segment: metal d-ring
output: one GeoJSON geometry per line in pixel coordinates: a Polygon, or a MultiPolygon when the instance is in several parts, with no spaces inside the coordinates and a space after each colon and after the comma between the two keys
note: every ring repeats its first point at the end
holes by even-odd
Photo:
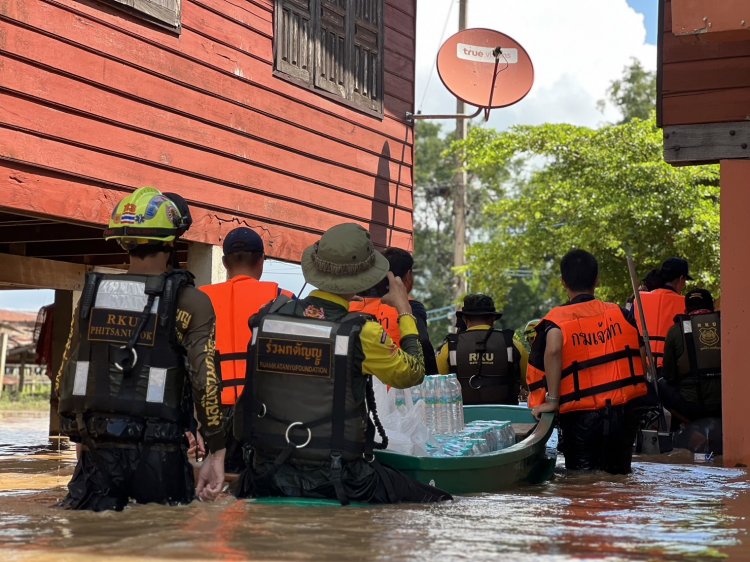
{"type": "Polygon", "coordinates": [[[481,389],[481,385],[479,386],[474,386],[474,384],[472,381],[478,376],[476,375],[472,375],[469,380],[468,383],[470,387],[471,388],[475,390],[479,390],[481,389]]]}
{"type": "Polygon", "coordinates": [[[374,462],[375,458],[376,458],[374,454],[372,453],[363,453],[362,455],[364,460],[369,464],[370,463],[374,462]]]}
{"type": "Polygon", "coordinates": [[[258,414],[257,415],[258,418],[264,418],[267,413],[267,408],[265,404],[263,403],[261,403],[262,408],[262,412],[258,414]]]}
{"type": "Polygon", "coordinates": [[[307,446],[311,441],[312,436],[310,428],[306,427],[308,434],[308,438],[303,444],[299,445],[291,442],[289,434],[291,429],[296,426],[304,426],[303,422],[292,422],[287,428],[285,435],[286,440],[288,444],[292,444],[296,448],[303,448],[307,446]]]}
{"type": "MultiPolygon", "coordinates": [[[[131,347],[130,350],[133,356],[133,361],[132,366],[136,365],[138,360],[138,356],[137,352],[134,347],[131,347]]],[[[124,367],[117,362],[114,362],[114,366],[120,371],[124,371],[124,367]]],[[[119,348],[120,349],[128,349],[128,346],[124,345],[119,348]]]]}

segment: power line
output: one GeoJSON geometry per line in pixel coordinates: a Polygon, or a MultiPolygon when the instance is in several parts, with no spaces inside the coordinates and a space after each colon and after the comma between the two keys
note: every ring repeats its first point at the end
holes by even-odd
{"type": "MultiPolygon", "coordinates": [[[[422,108],[432,79],[436,68],[436,56],[433,61],[425,88],[422,97],[418,106],[417,105],[418,113],[422,108]]],[[[456,0],[452,0],[448,9],[440,39],[437,47],[433,52],[437,52],[444,41],[448,23],[456,0]]]]}

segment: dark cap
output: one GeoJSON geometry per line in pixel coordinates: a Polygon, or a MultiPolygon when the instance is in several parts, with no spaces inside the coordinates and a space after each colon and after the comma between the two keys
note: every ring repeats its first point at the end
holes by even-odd
{"type": "Polygon", "coordinates": [[[660,273],[664,281],[668,282],[681,276],[685,276],[687,280],[694,280],[688,273],[688,261],[684,259],[676,257],[672,257],[664,261],[660,269],[660,273]]]}
{"type": "Polygon", "coordinates": [[[685,299],[686,312],[689,313],[698,310],[714,310],[714,301],[710,292],[705,289],[694,289],[686,294],[685,299]]]}
{"type": "Polygon", "coordinates": [[[464,304],[462,309],[456,312],[457,317],[466,316],[488,316],[493,315],[497,321],[503,314],[496,311],[493,299],[489,296],[482,294],[470,294],[464,297],[464,304]]]}
{"type": "Polygon", "coordinates": [[[264,252],[264,245],[262,239],[254,230],[244,227],[238,227],[230,232],[226,237],[223,244],[223,251],[225,256],[231,254],[241,252],[264,252]]]}

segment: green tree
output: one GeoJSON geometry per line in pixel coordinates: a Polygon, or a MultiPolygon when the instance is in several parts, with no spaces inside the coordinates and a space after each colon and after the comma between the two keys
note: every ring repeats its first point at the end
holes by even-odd
{"type": "MultiPolygon", "coordinates": [[[[415,248],[414,257],[415,297],[423,301],[428,311],[453,304],[450,278],[453,259],[453,245],[454,235],[452,192],[454,181],[455,167],[453,159],[445,155],[450,146],[451,139],[443,135],[440,124],[423,121],[418,121],[415,128],[415,149],[414,228],[415,248]]],[[[439,343],[452,325],[446,317],[429,325],[432,343],[439,343]]]]}
{"type": "MultiPolygon", "coordinates": [[[[515,127],[503,133],[488,129],[474,129],[465,143],[468,170],[482,182],[494,186],[503,173],[512,172],[503,183],[508,196],[485,206],[485,240],[471,245],[467,270],[474,290],[482,290],[494,295],[501,305],[505,305],[513,285],[512,270],[531,270],[538,305],[563,301],[564,295],[559,280],[559,260],[570,248],[583,248],[593,253],[599,259],[601,284],[598,293],[602,298],[622,302],[632,292],[624,256],[631,252],[642,276],[670,255],[684,256],[689,260],[696,285],[718,290],[719,254],[719,175],[717,166],[671,167],[662,158],[662,136],[652,120],[633,119],[623,124],[606,126],[596,130],[564,124],[515,127]]],[[[526,310],[525,319],[535,316],[535,310],[526,310]]]]}
{"type": "MultiPolygon", "coordinates": [[[[655,72],[645,70],[638,59],[632,58],[630,64],[623,69],[623,75],[621,79],[612,81],[607,91],[608,101],[614,105],[622,112],[623,117],[619,124],[625,123],[635,118],[646,120],[650,118],[651,112],[656,108],[656,76],[655,72]]],[[[607,101],[601,99],[597,104],[601,112],[606,105],[607,101]]]]}

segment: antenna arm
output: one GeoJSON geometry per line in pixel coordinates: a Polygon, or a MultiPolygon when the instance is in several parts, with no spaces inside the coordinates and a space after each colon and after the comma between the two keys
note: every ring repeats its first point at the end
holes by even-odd
{"type": "Polygon", "coordinates": [[[406,112],[405,117],[408,124],[413,125],[416,120],[435,119],[471,119],[478,116],[482,112],[484,108],[480,107],[472,114],[435,114],[427,115],[419,113],[406,112]]]}

